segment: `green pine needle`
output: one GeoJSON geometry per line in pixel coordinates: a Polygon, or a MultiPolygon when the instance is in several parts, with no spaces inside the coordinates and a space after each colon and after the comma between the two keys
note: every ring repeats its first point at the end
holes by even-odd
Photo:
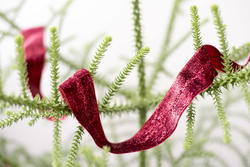
{"type": "Polygon", "coordinates": [[[186,150],[190,149],[191,145],[192,146],[194,135],[194,130],[195,114],[195,108],[193,103],[191,103],[187,111],[187,120],[186,133],[184,145],[184,149],[186,150]]]}
{"type": "MultiPolygon", "coordinates": [[[[52,102],[56,104],[59,103],[59,94],[58,87],[59,71],[58,67],[59,47],[60,47],[59,40],[57,35],[57,31],[55,27],[53,27],[50,29],[51,35],[51,45],[49,51],[50,55],[51,69],[51,76],[52,82],[51,80],[52,90],[52,96],[51,98],[52,102]]],[[[61,142],[61,121],[60,121],[58,116],[55,117],[54,126],[54,131],[53,140],[54,138],[53,145],[53,167],[61,167],[61,158],[60,160],[61,152],[61,147],[62,149],[61,142]]]]}
{"type": "Polygon", "coordinates": [[[162,148],[159,146],[155,148],[156,162],[157,166],[156,164],[157,167],[162,167],[162,159],[163,155],[162,154],[162,148]]]}
{"type": "Polygon", "coordinates": [[[29,117],[30,116],[28,112],[24,111],[20,111],[22,112],[8,112],[7,114],[7,118],[0,120],[0,128],[5,128],[12,125],[12,124],[17,122],[25,118],[25,117],[29,117]]]}
{"type": "Polygon", "coordinates": [[[94,153],[92,147],[83,146],[81,149],[81,152],[84,156],[86,164],[87,162],[88,167],[92,167],[95,160],[95,158],[94,153]]]}
{"type": "Polygon", "coordinates": [[[94,160],[96,167],[108,167],[108,153],[110,150],[110,148],[106,146],[103,147],[102,155],[100,156],[95,157],[95,162],[94,160]]]}
{"type": "Polygon", "coordinates": [[[56,28],[54,27],[53,27],[50,29],[51,35],[50,41],[51,39],[51,45],[49,50],[51,66],[51,76],[52,82],[51,80],[52,90],[52,100],[54,103],[58,103],[59,95],[58,86],[59,72],[58,65],[59,49],[60,45],[58,37],[56,28]]]}
{"type": "Polygon", "coordinates": [[[249,115],[250,117],[250,93],[248,84],[244,82],[241,83],[242,88],[242,92],[245,99],[245,101],[248,107],[249,115]]]}
{"type": "Polygon", "coordinates": [[[220,13],[217,5],[212,5],[211,8],[212,14],[213,12],[214,19],[214,23],[216,28],[220,43],[220,45],[223,55],[223,60],[224,70],[225,70],[227,74],[232,74],[230,73],[232,68],[231,65],[229,58],[229,50],[228,43],[226,38],[226,34],[225,29],[226,31],[226,25],[224,25],[220,16],[220,13]]]}
{"type": "Polygon", "coordinates": [[[192,27],[191,30],[192,28],[192,33],[194,46],[194,50],[196,51],[200,48],[202,44],[202,40],[200,34],[200,19],[198,14],[198,10],[196,6],[191,6],[190,10],[191,14],[191,23],[192,27]]]}
{"type": "Polygon", "coordinates": [[[62,150],[61,141],[61,122],[57,117],[54,122],[54,126],[53,133],[54,131],[53,138],[53,153],[52,155],[53,159],[52,166],[55,167],[60,167],[62,166],[61,161],[61,148],[62,150]]]}
{"type": "MultiPolygon", "coordinates": [[[[133,28],[134,28],[135,41],[135,45],[136,51],[138,51],[142,48],[143,44],[142,39],[141,17],[141,12],[139,4],[139,0],[134,0],[132,1],[133,9],[133,16],[134,24],[133,28]]],[[[142,57],[138,65],[138,90],[140,98],[143,100],[146,95],[145,76],[145,68],[144,57],[142,57]]],[[[143,122],[144,124],[146,117],[146,108],[140,108],[139,111],[139,121],[141,127],[143,122]]],[[[139,154],[140,167],[145,167],[146,159],[145,161],[146,157],[144,150],[139,154]]]]}
{"type": "Polygon", "coordinates": [[[26,63],[24,55],[23,44],[23,40],[22,36],[17,36],[16,39],[16,48],[17,56],[16,60],[17,58],[17,63],[18,73],[21,84],[22,96],[27,99],[28,97],[27,92],[28,88],[28,84],[27,71],[26,63]]]}
{"type": "MultiPolygon", "coordinates": [[[[200,19],[198,14],[198,10],[196,6],[192,6],[190,7],[191,17],[191,25],[194,49],[196,51],[201,47],[202,43],[202,41],[200,33],[200,19]]],[[[195,114],[195,109],[193,101],[189,106],[188,110],[187,111],[187,123],[185,140],[184,145],[184,149],[187,150],[192,146],[194,134],[194,130],[195,114]]]]}
{"type": "Polygon", "coordinates": [[[143,45],[142,41],[142,37],[141,22],[140,24],[141,20],[141,16],[140,11],[139,0],[134,0],[132,1],[133,9],[133,15],[134,25],[135,41],[135,47],[137,51],[141,49],[143,45]]]}
{"type": "Polygon", "coordinates": [[[78,126],[74,136],[72,146],[71,144],[70,152],[69,152],[66,164],[66,167],[74,167],[74,160],[76,159],[80,145],[81,140],[82,138],[82,134],[83,136],[84,131],[82,126],[78,126]]]}
{"type": "Polygon", "coordinates": [[[89,69],[90,69],[90,73],[92,77],[93,79],[94,77],[97,69],[99,64],[100,64],[101,60],[104,56],[104,54],[107,50],[107,49],[110,44],[112,40],[112,37],[108,36],[107,35],[101,44],[100,44],[95,56],[94,57],[94,58],[90,64],[89,69]]]}
{"type": "Polygon", "coordinates": [[[102,100],[102,104],[104,107],[108,105],[110,102],[110,101],[115,94],[117,92],[118,92],[124,82],[126,78],[130,73],[135,66],[135,65],[139,63],[144,56],[149,52],[149,48],[147,47],[145,47],[143,48],[137,52],[136,56],[133,57],[130,61],[120,73],[115,79],[114,83],[113,81],[107,92],[102,100]]]}
{"type": "Polygon", "coordinates": [[[246,43],[237,48],[236,47],[232,47],[232,51],[230,55],[230,58],[234,60],[234,61],[238,61],[243,59],[247,57],[250,51],[250,43],[246,43]]]}
{"type": "Polygon", "coordinates": [[[96,167],[108,167],[108,153],[110,150],[110,148],[105,146],[103,147],[102,154],[101,156],[95,156],[92,148],[91,147],[87,147],[85,146],[81,148],[81,152],[84,156],[87,164],[89,166],[87,167],[92,167],[94,165],[96,167]]]}
{"type": "Polygon", "coordinates": [[[148,91],[152,91],[151,90],[153,87],[159,73],[163,68],[163,64],[167,58],[171,53],[176,48],[182,44],[185,39],[190,35],[188,35],[185,34],[182,38],[184,40],[178,41],[176,44],[178,45],[173,45],[173,47],[171,48],[169,48],[170,44],[172,38],[173,30],[177,16],[177,15],[179,11],[180,5],[183,0],[175,0],[173,4],[173,5],[170,17],[167,28],[166,29],[165,37],[162,45],[160,54],[156,61],[155,66],[149,81],[148,86],[148,91]]]}
{"type": "Polygon", "coordinates": [[[225,111],[220,97],[220,90],[214,90],[214,97],[213,95],[215,105],[216,105],[217,110],[217,114],[220,121],[222,125],[224,132],[224,142],[226,143],[230,143],[231,141],[230,131],[229,128],[230,126],[228,120],[227,120],[225,111]]]}

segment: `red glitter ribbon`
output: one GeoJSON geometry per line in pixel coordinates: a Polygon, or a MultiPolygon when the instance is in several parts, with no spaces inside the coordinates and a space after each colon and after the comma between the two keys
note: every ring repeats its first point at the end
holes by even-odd
{"type": "MultiPolygon", "coordinates": [[[[82,69],[77,72],[70,78],[60,85],[59,89],[65,102],[67,102],[72,112],[81,125],[90,133],[96,144],[100,147],[106,146],[110,147],[110,152],[119,154],[122,153],[127,153],[145,150],[156,146],[165,141],[175,130],[179,120],[182,114],[196,96],[211,86],[214,79],[218,74],[216,70],[223,71],[224,67],[222,63],[223,62],[222,55],[216,48],[210,45],[203,45],[187,63],[177,76],[175,81],[169,90],[166,95],[153,114],[145,123],[141,129],[131,138],[125,141],[118,143],[112,143],[107,140],[101,124],[95,92],[93,81],[91,75],[86,69],[82,69]]],[[[233,71],[243,68],[243,67],[232,61],[231,60],[233,71]]],[[[249,62],[250,58],[249,55],[247,62],[249,62]]]]}
{"type": "MultiPolygon", "coordinates": [[[[21,32],[24,38],[24,41],[23,46],[25,51],[27,67],[28,78],[28,82],[31,93],[34,98],[37,94],[42,98],[43,97],[40,88],[40,83],[43,70],[45,61],[45,57],[46,49],[44,45],[43,39],[44,35],[44,27],[34,27],[36,28],[23,29],[21,32]]],[[[54,121],[54,117],[49,117],[51,118],[46,118],[49,120],[54,121]]],[[[61,118],[59,119],[62,120],[66,117],[65,116],[61,118]]]]}
{"type": "Polygon", "coordinates": [[[28,77],[28,83],[33,97],[38,94],[39,94],[41,98],[42,96],[40,89],[40,82],[44,65],[45,61],[45,57],[46,49],[43,42],[44,31],[44,27],[37,27],[35,28],[25,29],[21,31],[24,38],[24,41],[23,46],[25,51],[27,67],[28,77]]]}

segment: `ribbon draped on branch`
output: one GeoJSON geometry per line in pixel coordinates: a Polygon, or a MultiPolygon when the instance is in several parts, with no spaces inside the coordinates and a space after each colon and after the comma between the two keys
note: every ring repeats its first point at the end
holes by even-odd
{"type": "MultiPolygon", "coordinates": [[[[119,154],[140,151],[152,148],[158,145],[167,139],[175,130],[179,120],[182,114],[196,96],[211,86],[214,79],[218,74],[216,70],[223,71],[224,67],[222,63],[223,62],[222,55],[216,48],[210,45],[203,45],[187,63],[177,76],[175,81],[169,90],[166,95],[153,114],[146,122],[140,130],[131,138],[125,141],[118,143],[112,143],[107,140],[102,127],[99,114],[93,81],[90,74],[85,68],[78,71],[70,78],[60,85],[59,89],[63,98],[80,124],[90,133],[96,144],[100,147],[106,146],[110,147],[110,152],[119,154]]],[[[243,68],[243,67],[232,61],[232,71],[243,68]]],[[[250,59],[249,55],[247,63],[250,59]]]]}
{"type": "Polygon", "coordinates": [[[43,42],[44,31],[44,27],[37,27],[35,28],[25,29],[21,31],[22,34],[24,38],[24,42],[23,45],[26,57],[27,68],[28,76],[28,82],[32,96],[34,97],[38,94],[39,94],[41,98],[42,96],[40,88],[40,82],[44,65],[45,61],[45,57],[46,49],[43,42]]]}
{"type": "MultiPolygon", "coordinates": [[[[59,86],[59,89],[64,100],[69,106],[72,112],[81,125],[88,131],[93,138],[96,144],[100,147],[106,146],[110,147],[110,152],[119,154],[140,151],[152,148],[158,145],[167,139],[175,130],[182,114],[196,96],[211,86],[215,78],[218,74],[216,70],[223,72],[223,55],[214,47],[210,45],[203,45],[193,56],[187,63],[177,76],[175,81],[169,90],[166,95],[153,114],[146,122],[143,126],[134,136],[127,140],[119,143],[112,143],[108,141],[104,133],[100,119],[94,85],[91,75],[86,69],[81,69],[59,86]]],[[[29,83],[30,89],[33,97],[38,94],[42,97],[40,89],[40,81],[45,59],[45,48],[43,44],[44,27],[41,27],[23,30],[22,32],[24,39],[24,49],[25,49],[29,83]]],[[[232,61],[232,72],[244,67],[232,61]]],[[[250,61],[250,54],[249,56],[245,65],[250,61]]]]}
{"type": "MultiPolygon", "coordinates": [[[[25,59],[27,64],[28,82],[31,93],[34,98],[37,94],[38,95],[42,98],[43,97],[41,91],[40,87],[40,83],[44,66],[45,60],[46,48],[44,44],[44,27],[34,27],[36,28],[23,29],[21,32],[23,36],[24,40],[23,46],[25,53],[26,58],[25,59]]],[[[51,117],[46,119],[49,119],[47,120],[54,121],[54,117],[51,117]]],[[[66,117],[65,116],[61,118],[59,119],[62,120],[66,117]]]]}

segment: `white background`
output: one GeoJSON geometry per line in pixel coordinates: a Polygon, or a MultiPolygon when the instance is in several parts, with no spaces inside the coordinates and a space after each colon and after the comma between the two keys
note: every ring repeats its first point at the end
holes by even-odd
{"type": "MultiPolygon", "coordinates": [[[[71,35],[75,36],[74,40],[61,49],[61,53],[65,55],[69,59],[74,60],[74,55],[71,55],[68,50],[72,48],[82,52],[83,45],[97,36],[102,33],[112,36],[113,40],[110,48],[100,67],[98,72],[112,79],[126,63],[125,61],[120,59],[120,56],[131,57],[134,55],[133,27],[131,1],[119,0],[93,0],[89,1],[75,0],[69,9],[60,38],[63,39],[71,35]],[[111,70],[117,70],[110,75],[111,70]]],[[[181,5],[181,13],[178,17],[172,38],[172,44],[190,29],[190,16],[189,9],[191,5],[197,5],[201,19],[209,18],[210,22],[203,27],[201,32],[203,43],[212,44],[219,47],[216,31],[212,22],[212,15],[209,8],[213,4],[218,4],[220,8],[222,17],[224,22],[227,26],[227,38],[229,42],[229,46],[238,46],[249,41],[250,33],[250,9],[250,0],[211,0],[207,1],[201,0],[189,0],[181,5]]],[[[162,42],[164,37],[172,6],[173,1],[159,0],[155,1],[145,0],[141,2],[143,37],[143,42],[145,46],[149,46],[151,50],[146,59],[147,62],[153,62],[159,54],[162,42]]],[[[21,143],[27,146],[30,152],[38,155],[42,152],[51,150],[52,146],[52,123],[45,120],[41,120],[33,127],[29,127],[26,121],[19,122],[11,127],[0,131],[0,134],[12,139],[17,140],[21,143]]],[[[60,0],[45,0],[41,1],[37,0],[30,0],[25,5],[18,17],[16,23],[22,28],[27,28],[46,24],[51,15],[49,7],[57,9],[65,2],[60,0]]],[[[189,38],[164,64],[175,76],[193,54],[192,38],[189,38]]],[[[3,68],[12,63],[15,57],[14,38],[7,38],[0,46],[1,65],[3,68]]],[[[71,136],[77,124],[76,120],[70,118],[64,121],[63,128],[63,143],[69,144],[71,141],[71,136]]],[[[17,74],[13,73],[5,86],[5,90],[10,93],[19,91],[18,83],[16,82],[17,74]]],[[[157,86],[153,89],[156,91],[166,90],[171,84],[173,80],[169,80],[166,76],[160,75],[160,79],[156,81],[157,86]]],[[[43,76],[42,83],[42,88],[43,94],[49,96],[49,90],[48,67],[46,67],[46,71],[43,76]]],[[[19,1],[15,0],[0,0],[0,11],[6,11],[13,6],[19,1]]],[[[126,84],[129,85],[136,85],[137,81],[137,74],[133,73],[126,84]]],[[[181,123],[177,129],[177,133],[185,133],[185,123],[181,123]]],[[[132,135],[138,129],[134,128],[129,128],[129,133],[126,138],[132,135]]],[[[5,22],[0,21],[0,26],[1,30],[8,28],[5,22]]],[[[45,37],[46,43],[49,44],[49,34],[47,30],[45,37]]],[[[121,128],[117,127],[120,131],[128,131],[127,125],[121,128]]],[[[137,126],[135,115],[131,115],[134,122],[133,127],[137,126]]],[[[149,67],[146,71],[147,78],[150,76],[151,68],[149,67]]],[[[239,166],[237,159],[233,159],[231,163],[239,166]]],[[[246,111],[246,105],[238,104],[246,111]]],[[[115,121],[119,121],[123,118],[116,117],[115,121]]],[[[185,117],[183,116],[180,122],[185,122],[185,117]]],[[[124,115],[125,119],[129,119],[127,115],[124,115]]],[[[51,24],[57,26],[57,22],[51,24]]],[[[93,50],[92,55],[94,54],[95,50],[93,50]]],[[[83,143],[87,140],[83,139],[83,143]]]]}

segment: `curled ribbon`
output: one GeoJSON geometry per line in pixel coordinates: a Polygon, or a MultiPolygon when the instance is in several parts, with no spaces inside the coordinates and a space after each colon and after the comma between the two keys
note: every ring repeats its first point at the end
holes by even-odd
{"type": "MultiPolygon", "coordinates": [[[[118,143],[112,143],[107,140],[101,124],[95,92],[93,81],[91,75],[85,68],[78,71],[71,77],[60,85],[59,89],[63,98],[70,108],[72,112],[81,125],[88,131],[93,138],[96,144],[100,147],[106,146],[110,147],[110,152],[119,154],[140,151],[155,147],[167,139],[175,130],[179,120],[182,114],[196,96],[211,86],[215,77],[218,75],[217,70],[224,72],[224,69],[222,55],[216,48],[210,45],[203,45],[187,63],[177,76],[175,81],[160,104],[150,118],[145,123],[141,129],[131,138],[125,141],[118,143]]],[[[24,37],[24,46],[26,57],[28,76],[30,89],[33,97],[38,94],[42,97],[40,89],[40,81],[45,60],[45,54],[46,50],[43,41],[44,27],[38,27],[36,28],[21,30],[24,37]]],[[[232,61],[231,61],[233,72],[244,67],[232,61]]],[[[246,65],[250,60],[250,56],[249,54],[246,65]]],[[[53,118],[48,119],[53,120],[53,118]]]]}
{"type": "MultiPolygon", "coordinates": [[[[45,60],[46,46],[45,48],[43,40],[44,34],[44,27],[34,27],[36,28],[23,29],[21,32],[23,36],[24,40],[23,46],[25,53],[26,58],[25,59],[27,64],[28,82],[31,93],[34,98],[37,94],[42,98],[43,97],[41,92],[40,85],[41,78],[44,66],[45,60]]],[[[54,117],[49,117],[51,118],[46,118],[49,120],[54,121],[54,117]]],[[[62,120],[66,117],[65,116],[61,118],[59,119],[62,120]]]]}
{"type": "Polygon", "coordinates": [[[44,31],[44,27],[37,27],[35,28],[25,29],[21,31],[22,35],[23,35],[24,41],[23,45],[26,57],[27,68],[28,78],[28,82],[31,93],[33,97],[38,94],[39,94],[41,98],[42,96],[40,89],[40,82],[44,65],[45,61],[45,57],[46,49],[43,42],[44,31]]]}
{"type": "MultiPolygon", "coordinates": [[[[90,133],[96,144],[100,147],[106,146],[110,147],[110,152],[118,154],[134,152],[149,149],[158,145],[167,139],[175,130],[182,114],[196,96],[211,86],[215,77],[218,75],[217,70],[224,72],[223,69],[224,68],[223,64],[222,54],[214,47],[210,45],[203,45],[187,63],[177,76],[175,81],[160,104],[150,118],[145,123],[141,129],[131,138],[125,141],[118,143],[112,143],[107,140],[101,124],[95,92],[93,81],[91,75],[85,68],[78,71],[71,77],[60,85],[59,89],[63,98],[80,124],[90,133]]],[[[244,67],[232,61],[231,60],[233,72],[244,67]]],[[[250,56],[249,55],[247,62],[247,64],[250,60],[250,56]]]]}

